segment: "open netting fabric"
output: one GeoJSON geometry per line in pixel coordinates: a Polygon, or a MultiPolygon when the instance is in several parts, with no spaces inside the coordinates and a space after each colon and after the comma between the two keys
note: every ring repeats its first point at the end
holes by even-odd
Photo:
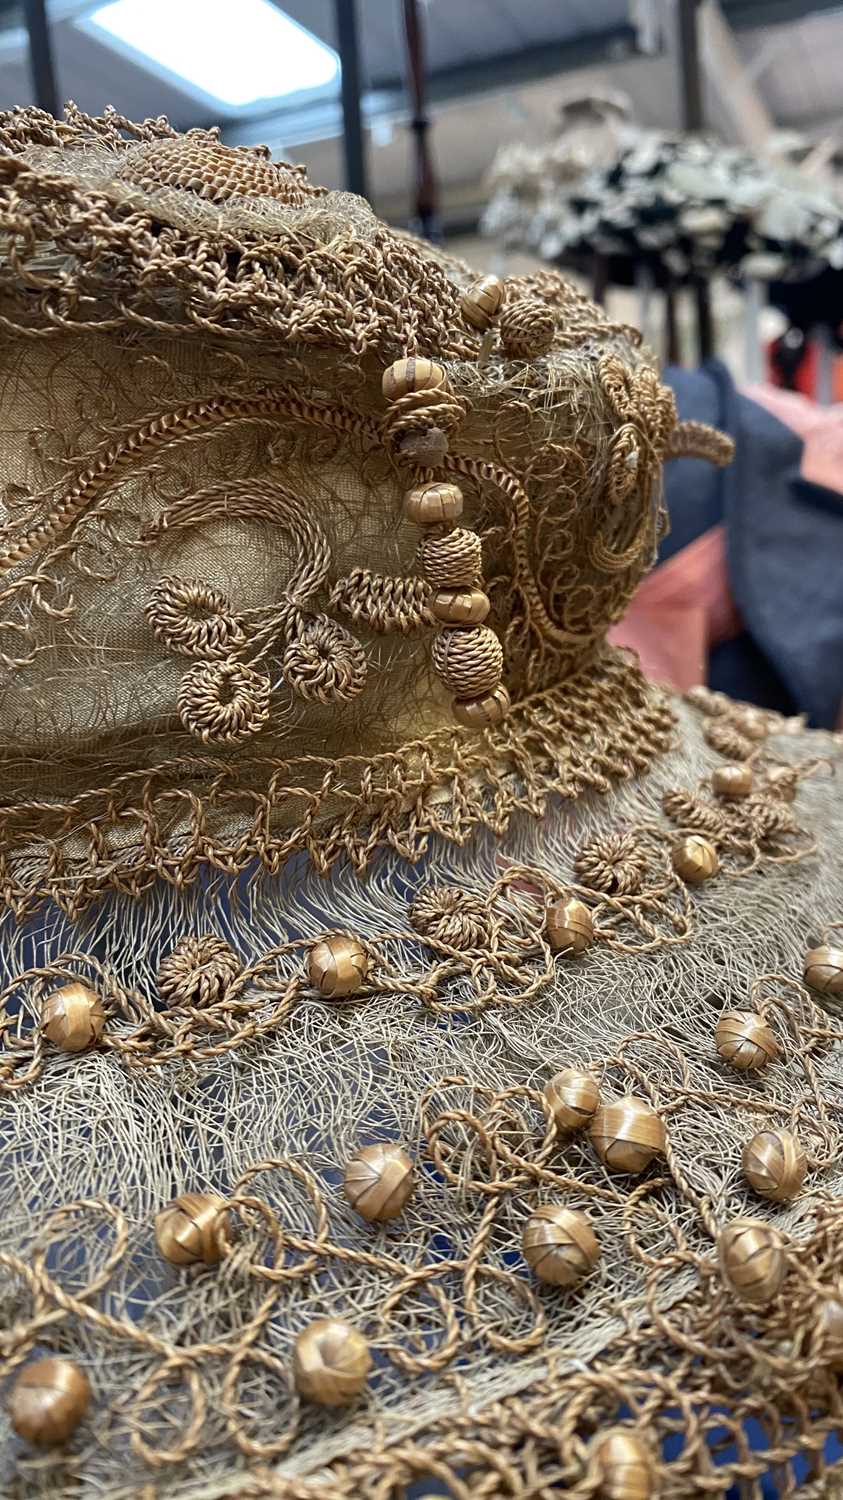
{"type": "Polygon", "coordinates": [[[70,110],[61,122],[27,109],[0,118],[0,282],[3,520],[0,536],[0,884],[5,908],[0,949],[0,1338],[3,1495],[208,1500],[228,1495],[399,1500],[416,1481],[435,1480],[455,1497],[723,1497],[736,1481],[751,1498],[773,1468],[783,1495],[832,1493],[822,1451],[841,1411],[843,1228],[839,1206],[843,957],[830,929],[843,912],[835,740],[707,694],[673,703],[604,639],[649,563],[662,524],[660,462],[678,452],[728,456],[719,435],[683,428],[638,342],[550,272],[509,282],[496,330],[480,330],[464,314],[468,270],[379,225],[363,203],[313,188],[299,170],[157,123],[70,110]],[[72,1360],[90,1382],[90,1408],[67,1442],[40,1451],[12,1431],[15,1381],[43,1356],[72,1360]],[[546,1089],[562,1067],[588,1071],[605,1104],[635,1096],[657,1144],[620,1174],[613,1140],[560,1128],[546,1089]],[[338,1411],[303,1398],[294,1373],[297,1336],[329,1316],[364,1338],[373,1365],[355,1401],[338,1411]],[[435,623],[442,591],[467,611],[486,607],[455,701],[478,702],[500,668],[512,711],[485,731],[454,721],[435,623]],[[522,1236],[532,1214],[554,1206],[587,1215],[597,1242],[579,1284],[566,1290],[533,1274],[522,1236]],[[401,1213],[380,1226],[357,1213],[342,1182],[349,1157],[375,1144],[400,1143],[411,1160],[415,1189],[401,1213]],[[218,1195],[214,1264],[174,1268],[156,1243],[155,1216],[184,1193],[218,1195]],[[805,1181],[781,1204],[755,1196],[740,1163],[748,1140],[778,1130],[798,1138],[805,1181]],[[731,1225],[746,1215],[760,1221],[771,1293],[763,1303],[738,1295],[719,1254],[731,1225]],[[327,933],[353,944],[357,981],[349,998],[332,998],[312,958],[327,933]],[[414,533],[401,512],[408,481],[439,506],[465,500],[460,526],[414,533]],[[77,1052],[54,1020],[57,989],[96,996],[77,1052]],[[767,1067],[742,1073],[728,1059],[747,1045],[767,1067]],[[718,1021],[737,1009],[740,1038],[718,1044],[718,1021]],[[580,925],[559,937],[560,909],[580,925]]]}
{"type": "Polygon", "coordinates": [[[698,715],[681,710],[683,746],[618,795],[554,804],[539,823],[521,813],[502,839],[486,831],[463,850],[438,837],[415,867],[393,853],[365,883],[350,870],[325,880],[297,865],[236,890],[220,878],[178,893],[163,885],[140,901],[119,896],[79,921],[53,914],[47,931],[10,938],[8,1008],[24,1017],[10,1032],[2,1166],[3,1339],[10,1371],[35,1352],[69,1355],[88,1371],[95,1393],[91,1419],[59,1458],[7,1445],[2,1492],[17,1495],[394,1497],[421,1477],[444,1479],[453,1495],[604,1494],[590,1453],[606,1424],[635,1423],[653,1452],[655,1495],[760,1494],[760,1476],[777,1465],[783,1494],[796,1493],[794,1456],[821,1467],[824,1438],[841,1423],[840,1395],[821,1309],[838,1293],[843,1253],[839,1207],[841,1025],[802,984],[803,953],[841,902],[836,792],[812,740],[793,733],[769,741],[764,755],[804,768],[794,805],[772,796],[721,826],[722,876],[699,896],[668,873],[672,818],[694,827],[713,802],[698,787],[723,758],[704,741],[698,715]],[[668,1153],[639,1179],[607,1172],[587,1136],[558,1134],[541,1093],[554,1073],[567,1064],[592,1068],[605,1096],[632,1094],[651,1102],[666,1123],[668,1153]],[[340,1415],[300,1402],[290,1381],[293,1340],[311,1320],[334,1314],[363,1330],[376,1360],[364,1399],[340,1415]],[[532,1279],[519,1248],[528,1214],[554,1202],[587,1211],[601,1247],[599,1264],[579,1288],[566,1292],[532,1279]],[[219,1268],[177,1271],[162,1262],[151,1228],[160,1206],[182,1191],[217,1191],[231,1206],[230,1254],[219,1268]],[[399,1220],[378,1229],[357,1218],[341,1190],[342,1165],[363,1142],[404,1141],[417,1166],[417,1191],[399,1220]],[[715,1248],[722,1228],[747,1213],[780,1227],[788,1249],[785,1288],[770,1307],[742,1305],[722,1278],[715,1248]],[[65,1060],[31,1043],[44,992],[73,975],[98,985],[108,1008],[105,1048],[65,1060]],[[757,1130],[795,1130],[809,1156],[809,1174],[797,1202],[779,1207],[757,1200],[741,1177],[741,1149],[757,1130]],[[330,1005],[315,995],[301,972],[306,947],[327,928],[359,933],[373,959],[370,985],[351,1002],[330,1005]],[[781,1052],[763,1077],[735,1073],[714,1050],[717,1018],[734,1007],[767,1018],[781,1052]],[[586,896],[596,919],[595,948],[578,960],[556,956],[539,935],[545,899],[570,888],[586,896]],[[161,1008],[165,965],[178,937],[183,966],[166,968],[176,1008],[161,1008]],[[759,1423],[752,1452],[744,1426],[759,1423]]]}

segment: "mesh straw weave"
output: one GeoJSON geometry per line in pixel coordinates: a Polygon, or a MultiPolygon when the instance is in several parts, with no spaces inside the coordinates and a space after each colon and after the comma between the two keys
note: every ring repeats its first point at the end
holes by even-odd
{"type": "Polygon", "coordinates": [[[67,110],[62,122],[28,109],[0,116],[1,517],[0,536],[0,888],[5,906],[0,963],[0,1357],[11,1380],[39,1352],[74,1358],[92,1381],[92,1410],[64,1448],[37,1452],[5,1430],[0,1491],[10,1497],[209,1500],[230,1495],[397,1500],[416,1479],[440,1480],[455,1497],[617,1496],[596,1444],[610,1426],[642,1437],[650,1491],[665,1497],[759,1495],[762,1473],[777,1468],[781,1495],[797,1493],[796,1457],[814,1466],[800,1493],[828,1493],[821,1448],[843,1416],[823,1315],[843,1273],[840,1206],[840,1029],[833,999],[805,988],[802,959],[843,909],[833,740],[705,694],[673,703],[604,640],[650,562],[662,525],[660,462],[674,453],[728,458],[722,438],[683,428],[639,341],[551,272],[508,282],[505,307],[521,341],[541,333],[541,354],[476,330],[460,314],[469,270],[379,223],[361,201],[311,187],[301,170],[222,146],[214,134],[67,110]],[[437,478],[464,492],[463,531],[477,533],[512,713],[485,734],[459,728],[431,665],[432,596],[400,505],[408,480],[400,443],[423,436],[433,407],[448,450],[437,478]],[[561,1066],[591,1068],[605,1099],[632,1091],[662,1115],[668,1148],[639,1178],[610,1174],[585,1133],[560,1137],[542,1091],[561,1066]],[[300,1402],[292,1381],[292,1341],[313,1320],[333,1314],[356,1325],[375,1360],[365,1393],[346,1411],[300,1402]],[[529,1212],[552,1202],[588,1212],[602,1251],[592,1274],[572,1292],[538,1282],[519,1251],[529,1212]],[[370,1226],[343,1197],[343,1164],[362,1144],[400,1140],[416,1164],[416,1191],[399,1219],[370,1226]],[[722,1227],[748,1213],[781,1233],[786,1272],[782,1293],[763,1309],[737,1300],[717,1263],[722,1227]],[[153,1216],[186,1191],[220,1193],[227,1227],[221,1265],[176,1272],[155,1249],[153,1216]],[[809,1158],[805,1187],[791,1205],[756,1200],[740,1173],[741,1146],[761,1127],[795,1131],[809,1158]],[[73,978],[101,995],[106,1029],[89,1051],[62,1053],[40,1025],[46,996],[73,978]],[[325,1002],[308,977],[308,950],[325,932],[349,933],[363,945],[368,977],[348,1002],[325,1002]],[[765,1074],[737,1074],[714,1050],[717,1017],[737,1007],[767,1018],[780,1052],[765,1074]],[[382,371],[405,356],[437,360],[448,379],[440,397],[383,403],[382,371]],[[588,908],[594,939],[579,959],[550,946],[547,905],[573,896],[588,908]],[[698,887],[678,873],[676,841],[706,838],[719,874],[698,887]],[[753,791],[741,801],[718,796],[713,778],[730,757],[750,767],[753,791]],[[751,1417],[761,1437],[751,1453],[742,1431],[751,1417]]]}

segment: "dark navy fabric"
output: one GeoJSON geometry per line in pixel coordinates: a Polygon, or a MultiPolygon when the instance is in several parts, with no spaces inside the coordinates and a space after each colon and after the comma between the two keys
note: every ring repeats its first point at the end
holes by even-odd
{"type": "Polygon", "coordinates": [[[710,686],[787,713],[804,712],[815,727],[835,727],[843,697],[843,499],[835,492],[801,478],[802,440],[757,403],[738,393],[723,363],[711,360],[698,372],[669,367],[664,376],[675,392],[680,418],[704,421],[729,433],[736,442],[735,461],[722,471],[697,460],[679,460],[666,465],[666,499],[672,527],[659,552],[664,561],[718,522],[725,525],[730,586],[746,632],[713,650],[709,666],[710,686]]]}

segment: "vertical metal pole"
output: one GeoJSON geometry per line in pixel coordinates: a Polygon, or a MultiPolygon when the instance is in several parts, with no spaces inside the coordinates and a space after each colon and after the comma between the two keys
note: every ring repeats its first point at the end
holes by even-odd
{"type": "Polygon", "coordinates": [[[335,0],[337,41],[341,64],[341,90],[343,121],[345,181],[347,190],[368,197],[366,158],[361,109],[361,73],[356,0],[335,0]]]}
{"type": "Polygon", "coordinates": [[[36,105],[56,117],[59,112],[57,90],[45,0],[24,0],[23,9],[29,44],[29,63],[36,105]]]}
{"type": "Polygon", "coordinates": [[[680,72],[682,89],[682,121],[684,129],[691,132],[700,130],[703,125],[703,107],[697,17],[699,0],[678,0],[678,33],[680,72]]]}
{"type": "Polygon", "coordinates": [[[744,379],[751,384],[761,383],[764,378],[763,352],[760,337],[760,316],[764,303],[764,288],[762,283],[755,279],[748,279],[745,288],[745,300],[744,323],[745,332],[744,347],[744,379]]]}
{"type": "Polygon", "coordinates": [[[410,125],[415,140],[415,220],[419,231],[424,237],[435,241],[441,239],[441,227],[438,214],[437,189],[428,136],[430,122],[425,111],[425,65],[423,24],[417,0],[403,0],[404,23],[407,45],[408,81],[412,111],[410,125]]]}
{"type": "Polygon", "coordinates": [[[681,350],[677,314],[675,290],[672,284],[668,283],[664,293],[664,356],[666,364],[679,365],[681,361],[681,350]]]}
{"type": "Polygon", "coordinates": [[[598,306],[605,306],[610,272],[609,259],[607,255],[596,252],[592,256],[592,299],[598,306]]]}
{"type": "MultiPolygon", "coordinates": [[[[681,87],[681,109],[683,128],[690,133],[702,130],[704,123],[698,28],[698,11],[700,0],[678,0],[678,41],[681,87]]],[[[713,355],[714,343],[709,284],[705,278],[700,277],[693,280],[697,319],[698,355],[701,363],[713,355]]]]}

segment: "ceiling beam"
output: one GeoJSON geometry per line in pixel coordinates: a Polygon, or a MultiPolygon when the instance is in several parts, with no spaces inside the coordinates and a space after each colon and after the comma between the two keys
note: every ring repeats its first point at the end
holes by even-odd
{"type": "MultiPolygon", "coordinates": [[[[609,64],[641,55],[633,26],[622,25],[555,43],[551,42],[433,71],[428,77],[428,104],[442,104],[457,99],[545,80],[576,69],[609,64]]],[[[223,131],[245,141],[262,138],[261,131],[271,131],[275,139],[302,143],[336,133],[342,124],[338,102],[321,100],[309,107],[282,106],[260,115],[231,122],[223,131]]],[[[722,0],[722,10],[729,25],[737,30],[804,19],[812,14],[843,10],[843,0],[722,0]]],[[[398,74],[373,80],[362,101],[365,122],[382,115],[399,117],[407,108],[404,78],[398,74]]]]}
{"type": "Polygon", "coordinates": [[[804,20],[814,15],[843,11],[843,0],[723,0],[724,13],[731,26],[737,30],[771,26],[804,20]]]}
{"type": "MultiPolygon", "coordinates": [[[[549,77],[555,74],[603,63],[621,61],[638,53],[635,29],[628,24],[606,30],[586,34],[560,42],[550,42],[433,71],[429,76],[429,100],[441,102],[474,93],[492,91],[503,86],[516,86],[549,77]]],[[[396,77],[373,80],[373,87],[387,91],[402,91],[403,79],[396,77]]]]}

